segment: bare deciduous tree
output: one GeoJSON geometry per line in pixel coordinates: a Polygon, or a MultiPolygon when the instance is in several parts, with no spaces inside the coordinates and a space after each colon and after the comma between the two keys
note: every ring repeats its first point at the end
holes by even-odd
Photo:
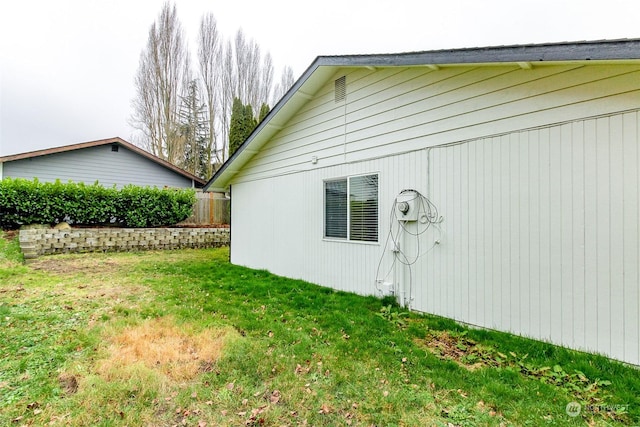
{"type": "Polygon", "coordinates": [[[219,164],[224,161],[224,143],[219,145],[216,136],[218,132],[217,128],[226,123],[222,118],[221,114],[223,98],[221,90],[223,66],[223,56],[222,39],[219,33],[216,20],[212,12],[202,16],[199,30],[198,41],[198,56],[200,73],[208,116],[208,135],[206,143],[204,164],[206,165],[206,178],[210,177],[213,172],[214,163],[219,164]]]}
{"type": "Polygon", "coordinates": [[[228,153],[228,146],[230,121],[233,103],[237,88],[237,82],[238,78],[235,72],[233,47],[230,41],[228,41],[224,50],[223,54],[221,74],[220,103],[221,128],[220,137],[224,146],[223,151],[223,160],[226,160],[228,153]]]}
{"type": "Polygon", "coordinates": [[[275,106],[279,101],[287,92],[293,85],[295,81],[294,78],[293,71],[290,66],[285,66],[283,71],[281,75],[281,79],[279,83],[275,87],[273,91],[273,95],[270,105],[275,106]]]}
{"type": "Polygon", "coordinates": [[[198,36],[198,88],[194,88],[186,42],[178,19],[175,5],[165,4],[157,21],[151,26],[147,47],[141,52],[139,69],[135,79],[137,95],[132,104],[134,109],[130,123],[141,132],[141,139],[137,142],[154,154],[179,166],[195,170],[193,134],[194,124],[198,123],[198,142],[198,155],[204,158],[198,164],[204,164],[201,174],[207,178],[212,175],[214,166],[226,160],[228,154],[229,132],[234,99],[238,98],[257,115],[268,110],[293,84],[293,72],[286,66],[280,83],[273,89],[274,70],[271,54],[262,55],[260,47],[254,40],[248,40],[240,29],[234,39],[225,41],[219,32],[217,22],[212,12],[202,16],[198,36]],[[207,132],[200,130],[200,120],[206,117],[207,132]],[[200,112],[199,97],[201,93],[205,111],[200,112]]]}
{"type": "Polygon", "coordinates": [[[133,101],[134,111],[131,118],[131,124],[142,132],[143,138],[142,144],[152,153],[174,164],[180,165],[184,152],[179,135],[178,113],[180,96],[184,93],[190,79],[189,55],[175,6],[165,3],[157,21],[150,28],[147,45],[141,54],[139,68],[135,80],[137,96],[133,101]]]}
{"type": "Polygon", "coordinates": [[[262,104],[268,103],[272,87],[273,75],[272,57],[268,53],[263,60],[259,45],[253,40],[246,40],[242,30],[238,30],[235,39],[235,72],[237,76],[237,86],[235,94],[245,105],[251,105],[252,109],[255,113],[259,112],[262,104]]]}
{"type": "MultiPolygon", "coordinates": [[[[261,79],[258,88],[259,92],[258,99],[260,103],[260,107],[265,104],[269,104],[270,98],[272,92],[274,71],[273,62],[271,55],[268,52],[263,59],[261,74],[260,77],[261,79]]],[[[260,111],[260,109],[257,109],[256,112],[260,111]]]]}

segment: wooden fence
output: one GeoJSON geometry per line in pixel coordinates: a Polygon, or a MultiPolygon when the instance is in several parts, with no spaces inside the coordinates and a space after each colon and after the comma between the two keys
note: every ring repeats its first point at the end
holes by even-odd
{"type": "Polygon", "coordinates": [[[193,214],[180,224],[183,225],[220,225],[229,224],[230,220],[230,199],[226,198],[223,194],[206,192],[197,192],[196,195],[197,200],[193,208],[193,214]]]}

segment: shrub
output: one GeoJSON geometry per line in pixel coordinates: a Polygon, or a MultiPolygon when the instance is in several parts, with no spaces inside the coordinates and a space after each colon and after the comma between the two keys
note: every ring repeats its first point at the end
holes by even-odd
{"type": "Polygon", "coordinates": [[[97,182],[92,185],[71,182],[64,184],[58,180],[53,183],[41,183],[36,179],[32,181],[18,178],[8,178],[0,181],[0,227],[4,229],[16,229],[23,225],[36,223],[52,225],[64,221],[77,225],[118,225],[128,227],[149,227],[173,225],[187,218],[191,213],[195,198],[194,189],[162,189],[129,185],[120,190],[101,186],[97,182]]]}

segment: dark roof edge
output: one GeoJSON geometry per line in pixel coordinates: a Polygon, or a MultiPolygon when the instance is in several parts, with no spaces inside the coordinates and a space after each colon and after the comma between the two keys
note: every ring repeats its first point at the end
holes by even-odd
{"type": "Polygon", "coordinates": [[[0,163],[37,157],[47,155],[72,151],[92,147],[113,144],[118,144],[154,162],[202,185],[206,183],[204,180],[150,153],[145,150],[130,143],[119,137],[114,137],[105,139],[98,140],[68,145],[33,151],[11,155],[0,157],[0,163]]]}
{"type": "Polygon", "coordinates": [[[333,56],[318,56],[238,149],[218,170],[204,186],[203,190],[207,191],[210,185],[221,175],[271,119],[315,71],[318,67],[325,66],[343,67],[358,66],[380,67],[385,66],[439,65],[456,64],[538,62],[553,61],[630,60],[640,59],[640,39],[619,39],[591,41],[565,42],[468,48],[462,48],[388,54],[343,55],[333,56]]]}
{"type": "Polygon", "coordinates": [[[306,81],[320,65],[326,65],[324,64],[318,64],[320,57],[317,57],[314,61],[305,71],[302,75],[269,112],[266,117],[262,120],[249,136],[238,148],[231,157],[230,156],[203,187],[203,191],[208,191],[208,187],[212,184],[217,177],[222,174],[233,161],[245,148],[254,137],[256,135],[262,130],[271,119],[288,101],[306,81]]]}
{"type": "Polygon", "coordinates": [[[627,60],[640,59],[640,39],[620,39],[612,40],[588,41],[499,46],[453,49],[387,54],[323,56],[317,58],[318,65],[346,66],[382,66],[386,65],[401,66],[433,64],[451,64],[517,62],[573,61],[608,60],[627,60]]]}

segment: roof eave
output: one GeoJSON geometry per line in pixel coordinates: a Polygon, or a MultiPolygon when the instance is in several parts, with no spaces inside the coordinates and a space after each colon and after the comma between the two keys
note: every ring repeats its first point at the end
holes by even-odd
{"type": "Polygon", "coordinates": [[[210,191],[213,186],[217,189],[226,189],[234,176],[258,149],[252,145],[264,144],[266,138],[260,136],[270,125],[274,130],[286,123],[278,123],[278,117],[287,109],[287,105],[297,97],[307,99],[314,94],[313,90],[303,90],[308,86],[316,87],[316,80],[329,79],[336,69],[344,67],[363,67],[367,68],[421,66],[437,68],[442,66],[469,65],[493,65],[509,63],[518,65],[524,68],[536,63],[584,62],[586,63],[640,61],[640,39],[569,42],[440,50],[391,54],[318,56],[303,74],[238,149],[222,166],[204,186],[203,191],[210,191]]]}

